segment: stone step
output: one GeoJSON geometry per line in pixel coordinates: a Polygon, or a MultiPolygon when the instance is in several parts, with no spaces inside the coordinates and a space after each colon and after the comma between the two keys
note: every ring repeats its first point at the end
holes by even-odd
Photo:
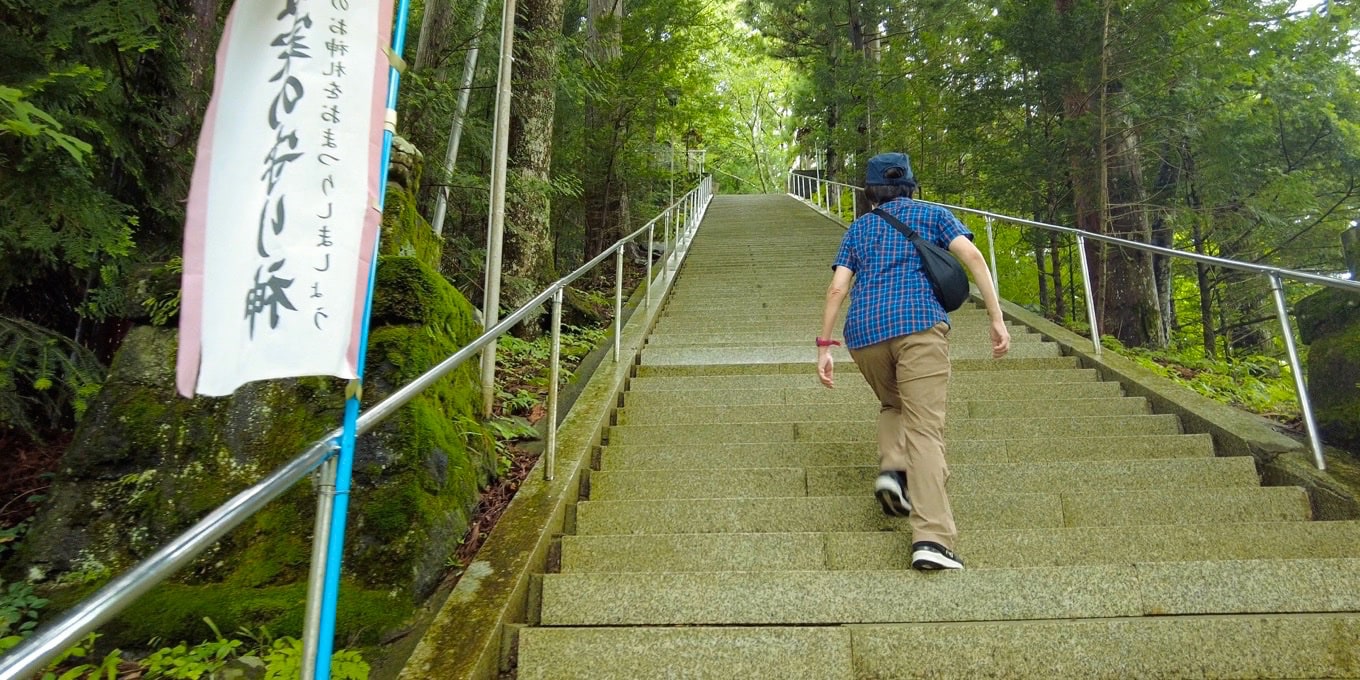
{"type": "MultiPolygon", "coordinates": [[[[1095,461],[1043,463],[959,464],[950,467],[949,493],[954,494],[1009,493],[1044,493],[1056,488],[1068,488],[1091,492],[1106,490],[1142,490],[1184,488],[1252,487],[1259,484],[1253,460],[1246,457],[1230,458],[1196,458],[1131,461],[1095,461]]],[[[796,497],[807,496],[850,496],[871,491],[879,466],[864,464],[856,466],[752,468],[605,470],[590,474],[590,500],[615,500],[796,497]]]]}
{"type": "MultiPolygon", "coordinates": [[[[961,532],[957,548],[969,569],[1012,568],[1187,561],[1269,559],[1280,556],[1283,545],[1292,559],[1346,558],[1360,555],[1360,521],[1319,522],[1234,523],[1142,526],[983,530],[961,532]]],[[[821,533],[670,534],[562,536],[560,571],[564,573],[862,570],[910,569],[911,536],[906,532],[829,532],[821,533]]]]}
{"type": "MultiPolygon", "coordinates": [[[[870,438],[857,441],[794,442],[704,445],[669,444],[621,446],[611,445],[601,448],[600,467],[605,470],[646,469],[741,468],[787,466],[795,467],[860,465],[877,460],[877,444],[870,438]]],[[[1205,434],[1072,438],[1052,442],[1042,439],[1003,439],[948,442],[946,455],[951,465],[1105,460],[1109,461],[1174,458],[1208,458],[1214,456],[1212,438],[1205,434]]]]}
{"type": "MultiPolygon", "coordinates": [[[[784,346],[813,347],[815,334],[810,334],[808,328],[797,328],[756,330],[737,328],[724,331],[717,330],[709,332],[668,332],[658,328],[648,337],[647,344],[648,348],[698,346],[784,346]]],[[[954,328],[950,335],[950,348],[988,343],[987,327],[954,328]]],[[[1042,334],[1025,332],[1019,329],[1011,329],[1012,347],[1031,344],[1050,344],[1042,334]]]]}
{"type": "MultiPolygon", "coordinates": [[[[731,422],[787,422],[804,423],[823,421],[875,422],[880,407],[873,399],[862,399],[857,403],[809,404],[784,405],[758,401],[710,406],[624,407],[616,411],[617,425],[670,425],[715,424],[731,422]]],[[[947,409],[950,418],[1049,417],[1059,413],[1069,416],[1098,416],[1145,415],[1151,413],[1147,401],[1141,397],[1118,397],[1101,399],[1060,399],[1013,402],[990,400],[965,400],[951,398],[947,409]]]]}
{"type": "Polygon", "coordinates": [[[1360,612],[1360,558],[1340,559],[1173,562],[1009,569],[983,569],[927,574],[910,571],[853,571],[546,574],[543,580],[541,626],[847,624],[1066,619],[1212,614],[1360,612]]]}
{"type": "MultiPolygon", "coordinates": [[[[806,343],[820,331],[821,319],[810,322],[803,320],[766,321],[735,324],[729,321],[709,321],[693,318],[663,318],[656,323],[650,338],[666,338],[672,336],[692,336],[740,333],[746,335],[768,335],[773,338],[792,339],[806,343]]],[[[985,321],[953,323],[950,338],[954,341],[975,336],[987,337],[989,326],[985,321]]],[[[1047,336],[1031,331],[1027,326],[1008,323],[1007,328],[1014,341],[1030,339],[1041,340],[1047,336]]],[[[833,328],[833,338],[843,340],[843,319],[838,319],[833,328]]]]}
{"type": "MultiPolygon", "coordinates": [[[[647,347],[641,352],[641,364],[677,365],[789,363],[804,361],[811,367],[817,358],[816,349],[809,343],[800,347],[775,345],[754,347],[746,345],[723,347],[675,346],[647,347]]],[[[1055,343],[1024,343],[1012,347],[1005,358],[993,360],[999,363],[1028,359],[1056,358],[1061,356],[1061,348],[1055,343]]],[[[953,343],[950,348],[950,359],[992,359],[992,345],[953,343]]],[[[848,350],[843,347],[832,347],[831,353],[836,362],[848,367],[853,361],[848,350]]]]}
{"type": "MultiPolygon", "coordinates": [[[[1147,491],[957,494],[950,496],[958,524],[963,532],[987,529],[1021,529],[1060,527],[1295,521],[1309,519],[1311,511],[1306,493],[1295,487],[1254,487],[1201,490],[1177,489],[1147,491]]],[[[583,501],[577,505],[576,534],[619,534],[910,531],[905,519],[886,517],[872,495],[865,493],[854,496],[683,500],[583,501]]]]}
{"type": "MultiPolygon", "coordinates": [[[[1064,382],[1078,380],[1097,380],[1095,369],[1081,369],[1076,357],[1059,357],[1055,358],[991,360],[955,359],[951,361],[953,380],[982,380],[999,383],[1028,382],[1064,382]]],[[[781,363],[745,364],[736,363],[697,365],[640,365],[635,367],[635,375],[640,378],[657,377],[702,376],[706,377],[727,376],[781,376],[790,381],[786,386],[807,386],[801,379],[811,375],[815,378],[815,354],[810,358],[781,363]]],[[[854,362],[838,361],[840,373],[855,374],[854,362]]],[[[687,389],[697,389],[703,386],[689,385],[687,389]]]]}
{"type": "Polygon", "coordinates": [[[623,680],[680,676],[695,680],[764,679],[776,676],[789,680],[850,680],[854,678],[1045,678],[1068,680],[1142,678],[1339,678],[1360,676],[1360,614],[1252,614],[1217,616],[1147,616],[1093,620],[903,624],[843,626],[733,627],[538,628],[525,629],[519,637],[518,676],[521,680],[623,680]]]}
{"type": "MultiPolygon", "coordinates": [[[[873,440],[876,434],[871,421],[858,421],[709,423],[690,425],[680,429],[669,425],[623,425],[610,427],[607,432],[608,444],[617,445],[668,443],[701,446],[710,444],[772,442],[873,440]]],[[[946,427],[946,442],[950,443],[964,440],[1037,438],[1056,441],[1068,437],[1093,437],[1115,432],[1127,435],[1164,435],[1181,433],[1179,419],[1173,415],[1155,415],[1054,417],[1046,418],[951,418],[946,427]]]]}
{"type": "MultiPolygon", "coordinates": [[[[872,406],[878,403],[867,383],[838,379],[836,388],[829,390],[822,386],[763,389],[709,389],[630,391],[623,396],[623,405],[630,409],[654,409],[741,404],[794,405],[817,404],[867,404],[872,406]]],[[[1020,405],[1030,403],[1044,404],[1056,399],[1075,400],[1112,399],[1123,396],[1122,386],[1115,382],[1073,382],[1038,384],[996,384],[980,381],[954,381],[949,386],[950,402],[981,401],[998,401],[1020,405]]]]}

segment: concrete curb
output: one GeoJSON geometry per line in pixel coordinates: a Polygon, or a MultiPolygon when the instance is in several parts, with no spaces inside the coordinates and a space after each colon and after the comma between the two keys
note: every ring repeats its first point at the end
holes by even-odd
{"type": "MultiPolygon", "coordinates": [[[[1279,432],[1265,419],[1202,396],[1146,369],[1123,357],[1108,351],[1096,357],[1090,338],[1079,335],[1017,305],[1003,300],[1002,309],[1008,319],[1027,325],[1059,344],[1064,355],[1077,357],[1082,367],[1096,369],[1104,380],[1117,381],[1124,385],[1126,395],[1146,397],[1156,413],[1170,413],[1179,415],[1186,433],[1207,433],[1213,438],[1219,456],[1253,456],[1264,484],[1302,487],[1308,492],[1315,520],[1360,519],[1360,467],[1333,449],[1328,459],[1329,471],[1318,471],[1312,461],[1311,452],[1306,445],[1279,432]]],[[[981,301],[975,291],[974,300],[981,301]]]]}
{"type": "Polygon", "coordinates": [[[485,680],[500,677],[506,628],[525,622],[528,605],[534,596],[531,575],[544,572],[553,542],[564,530],[572,504],[579,498],[582,479],[619,398],[631,377],[639,355],[682,265],[660,271],[649,308],[637,307],[627,320],[620,337],[620,362],[603,356],[558,429],[558,449],[553,482],[544,480],[545,459],[540,458],[457,585],[440,608],[399,674],[400,680],[423,680],[431,677],[485,680]]]}

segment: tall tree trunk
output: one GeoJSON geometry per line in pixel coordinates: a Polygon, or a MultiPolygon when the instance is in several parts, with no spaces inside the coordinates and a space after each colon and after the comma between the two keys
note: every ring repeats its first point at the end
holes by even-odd
{"type": "MultiPolygon", "coordinates": [[[[551,227],[551,167],[559,41],[564,10],[564,0],[517,0],[517,36],[515,42],[514,82],[509,144],[509,191],[507,195],[503,269],[504,300],[511,309],[523,305],[545,284],[556,279],[551,227]]],[[[525,323],[520,326],[520,333],[533,336],[539,327],[534,323],[525,323]]]]}
{"type": "MultiPolygon", "coordinates": [[[[1098,206],[1102,192],[1098,170],[1094,162],[1100,154],[1092,152],[1101,147],[1091,124],[1088,88],[1078,68],[1071,68],[1068,81],[1063,84],[1063,126],[1066,132],[1066,149],[1073,200],[1074,221],[1077,228],[1092,233],[1103,233],[1098,206]]],[[[1099,242],[1087,241],[1085,250],[1090,269],[1089,274],[1094,306],[1098,310],[1103,307],[1104,260],[1099,242]]],[[[1075,0],[1054,0],[1059,17],[1070,17],[1075,11],[1075,0]]],[[[1075,293],[1075,270],[1072,269],[1074,282],[1071,291],[1075,293]]]]}
{"type": "MultiPolygon", "coordinates": [[[[1166,347],[1166,339],[1150,254],[1130,248],[1107,248],[1104,283],[1102,332],[1113,335],[1127,346],[1148,347],[1166,347]]],[[[1151,231],[1144,208],[1146,195],[1142,181],[1136,134],[1127,115],[1113,105],[1116,129],[1112,134],[1113,147],[1108,158],[1103,159],[1108,173],[1108,234],[1125,240],[1147,243],[1151,240],[1151,231]]],[[[1124,97],[1120,82],[1112,82],[1105,89],[1106,100],[1117,105],[1124,97]]]]}
{"type": "MultiPolygon", "coordinates": [[[[1175,308],[1172,298],[1172,278],[1171,259],[1167,256],[1153,254],[1152,259],[1152,266],[1157,295],[1161,310],[1163,334],[1169,341],[1174,322],[1175,308]]],[[[1154,191],[1154,199],[1159,206],[1168,206],[1171,194],[1180,181],[1180,163],[1173,162],[1174,149],[1169,141],[1164,145],[1154,191]]],[[[1170,249],[1173,244],[1173,229],[1169,217],[1171,210],[1167,207],[1157,209],[1151,225],[1151,244],[1170,249]]]]}
{"type": "Polygon", "coordinates": [[[448,58],[452,48],[451,41],[454,23],[453,0],[425,0],[425,5],[413,69],[422,73],[433,70],[436,79],[441,80],[446,76],[448,58]]]}
{"type": "MultiPolygon", "coordinates": [[[[1210,218],[1202,213],[1202,201],[1198,193],[1194,157],[1190,152],[1188,143],[1182,141],[1182,159],[1187,189],[1186,202],[1193,215],[1192,232],[1193,247],[1195,252],[1202,255],[1207,254],[1205,239],[1204,221],[1210,218]]],[[[1213,316],[1212,297],[1208,264],[1196,262],[1196,276],[1199,299],[1200,317],[1203,333],[1203,345],[1206,358],[1217,358],[1217,343],[1213,316]]]]}
{"type": "MultiPolygon", "coordinates": [[[[622,114],[610,96],[589,98],[585,114],[586,151],[584,185],[585,223],[585,260],[594,257],[626,233],[628,200],[626,187],[619,164],[622,159],[622,114]]],[[[588,0],[588,54],[591,66],[602,73],[600,80],[612,89],[617,80],[617,69],[621,53],[621,24],[624,11],[623,0],[588,0]]]]}

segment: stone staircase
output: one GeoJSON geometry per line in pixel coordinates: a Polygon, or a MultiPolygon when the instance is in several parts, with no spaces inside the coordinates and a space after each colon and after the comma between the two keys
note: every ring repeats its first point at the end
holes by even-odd
{"type": "Polygon", "coordinates": [[[873,496],[875,400],[843,350],[837,356],[837,388],[829,391],[816,382],[812,343],[840,229],[788,197],[717,197],[628,386],[550,570],[518,636],[518,678],[617,678],[1190,677],[1245,678],[1360,677],[1360,522],[1311,522],[1309,500],[1300,488],[1261,487],[1251,458],[1216,458],[1209,435],[1183,434],[1177,416],[1157,414],[1027,329],[1012,327],[1014,349],[1006,360],[989,360],[984,311],[967,307],[951,316],[954,365],[947,442],[964,572],[918,573],[909,568],[907,521],[883,516],[873,496]]]}

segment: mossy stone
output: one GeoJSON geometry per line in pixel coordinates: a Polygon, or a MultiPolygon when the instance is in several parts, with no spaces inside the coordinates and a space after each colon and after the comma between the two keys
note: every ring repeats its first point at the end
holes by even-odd
{"type": "MultiPolygon", "coordinates": [[[[301,453],[309,444],[342,422],[345,383],[341,379],[314,377],[250,383],[227,398],[181,399],[174,392],[176,333],[172,329],[137,327],[130,333],[63,459],[49,499],[20,552],[5,566],[10,574],[38,579],[55,602],[70,602],[147,556],[216,507],[301,453]]],[[[345,576],[353,582],[341,595],[341,629],[379,636],[396,627],[438,584],[467,527],[481,490],[495,475],[495,443],[479,420],[480,386],[475,362],[469,362],[432,386],[358,441],[346,539],[345,576]]],[[[202,639],[202,616],[211,616],[223,630],[266,624],[277,635],[299,634],[316,500],[310,484],[302,483],[249,519],[104,631],[114,644],[144,644],[149,634],[169,639],[202,639]]],[[[482,332],[471,304],[429,265],[438,261],[438,241],[415,213],[409,194],[394,192],[388,217],[402,223],[417,255],[380,257],[363,404],[368,407],[447,358],[482,332]]]]}

